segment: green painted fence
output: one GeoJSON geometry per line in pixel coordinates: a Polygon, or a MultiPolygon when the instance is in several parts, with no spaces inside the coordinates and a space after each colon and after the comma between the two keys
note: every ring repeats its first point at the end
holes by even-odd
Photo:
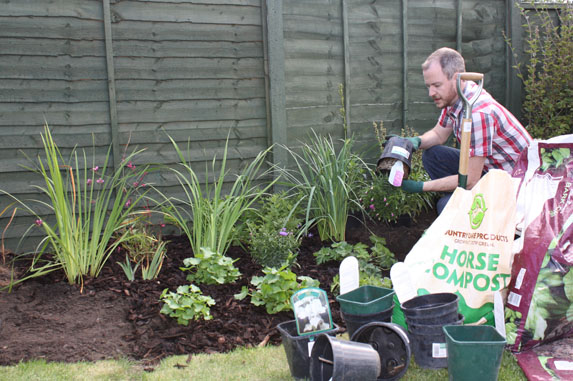
{"type": "MultiPolygon", "coordinates": [[[[214,154],[221,157],[226,138],[230,135],[229,164],[235,172],[273,142],[296,147],[311,130],[343,137],[339,85],[344,85],[345,104],[350,130],[357,138],[368,159],[376,157],[372,122],[382,121],[387,129],[395,132],[407,125],[421,132],[433,126],[438,114],[423,85],[420,64],[434,49],[447,45],[462,51],[467,61],[468,70],[485,72],[487,89],[517,112],[520,104],[519,85],[512,72],[502,31],[519,37],[520,23],[510,0],[110,0],[4,0],[0,6],[0,188],[22,198],[39,198],[33,186],[41,180],[21,167],[41,152],[40,132],[47,121],[58,143],[67,153],[74,147],[94,147],[100,161],[111,144],[116,162],[127,147],[147,147],[137,164],[173,165],[177,160],[167,135],[185,146],[189,140],[192,158],[200,174],[214,154]]],[[[20,212],[7,229],[11,211],[7,210],[0,218],[5,247],[12,250],[34,219],[20,212]]],[[[147,179],[166,193],[178,194],[176,179],[166,171],[158,171],[147,179]]],[[[273,159],[275,163],[288,163],[286,152],[276,149],[273,159]]],[[[0,195],[0,212],[9,204],[8,198],[0,195]]],[[[36,237],[33,230],[25,246],[28,250],[36,237]]]]}

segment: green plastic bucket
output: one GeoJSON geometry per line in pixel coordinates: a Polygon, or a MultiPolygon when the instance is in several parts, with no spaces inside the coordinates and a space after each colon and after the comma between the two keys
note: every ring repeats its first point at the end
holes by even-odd
{"type": "Polygon", "coordinates": [[[364,314],[373,314],[390,309],[393,305],[394,290],[382,287],[366,285],[341,295],[336,298],[340,306],[341,311],[347,313],[355,315],[364,314]]]}
{"type": "Polygon", "coordinates": [[[465,325],[459,326],[453,326],[450,325],[442,327],[446,337],[446,344],[448,356],[447,360],[449,376],[449,380],[480,381],[497,380],[498,373],[500,368],[502,356],[506,341],[498,332],[494,327],[486,325],[476,326],[465,325]]]}

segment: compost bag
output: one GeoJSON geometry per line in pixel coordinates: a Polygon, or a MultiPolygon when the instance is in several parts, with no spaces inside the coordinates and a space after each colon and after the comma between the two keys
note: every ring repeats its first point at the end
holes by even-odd
{"type": "Polygon", "coordinates": [[[520,351],[531,348],[539,344],[560,338],[573,331],[573,258],[573,197],[572,193],[573,177],[573,135],[564,135],[545,141],[534,141],[527,150],[523,152],[514,170],[514,177],[521,179],[517,196],[517,224],[522,233],[520,238],[515,242],[515,255],[506,306],[506,324],[507,340],[513,351],[520,351]]]}
{"type": "Polygon", "coordinates": [[[410,251],[403,262],[395,264],[390,273],[400,304],[417,295],[446,292],[459,295],[459,312],[465,316],[464,324],[477,322],[493,324],[493,292],[506,290],[510,280],[513,238],[515,234],[515,222],[516,196],[514,182],[509,174],[500,170],[490,170],[470,191],[458,187],[442,212],[410,251]]]}

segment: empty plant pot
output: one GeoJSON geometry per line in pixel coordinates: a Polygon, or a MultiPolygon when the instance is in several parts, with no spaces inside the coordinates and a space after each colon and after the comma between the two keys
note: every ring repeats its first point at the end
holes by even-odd
{"type": "Polygon", "coordinates": [[[445,334],[448,354],[447,362],[448,366],[449,380],[487,381],[492,380],[497,380],[498,373],[501,365],[502,356],[506,341],[494,327],[486,325],[476,326],[467,326],[444,326],[443,330],[445,334]]]}
{"type": "Polygon", "coordinates": [[[401,304],[401,308],[405,316],[407,324],[413,323],[416,324],[435,325],[440,324],[444,325],[445,322],[453,322],[457,320],[458,314],[458,303],[459,297],[453,293],[437,293],[417,296],[401,304]]]}
{"type": "Polygon", "coordinates": [[[336,298],[340,306],[342,312],[353,314],[372,314],[387,310],[393,305],[393,295],[395,294],[394,290],[382,287],[368,285],[364,285],[344,294],[340,295],[336,298]]]}
{"type": "MultiPolygon", "coordinates": [[[[443,329],[445,324],[429,325],[416,325],[408,322],[408,334],[411,342],[411,346],[415,361],[420,367],[424,368],[435,369],[444,368],[448,366],[448,354],[445,335],[443,329]]],[[[461,325],[464,320],[464,316],[458,313],[456,321],[445,323],[453,325],[461,325]]]]}
{"type": "MultiPolygon", "coordinates": [[[[281,335],[283,345],[292,377],[296,379],[308,379],[310,375],[309,369],[310,359],[309,343],[314,340],[315,340],[316,336],[308,335],[298,335],[295,319],[278,324],[277,328],[281,335]]],[[[324,334],[335,336],[340,329],[334,324],[334,329],[324,332],[324,334]]]]}
{"type": "Polygon", "coordinates": [[[316,381],[333,381],[350,380],[375,381],[380,373],[380,361],[378,353],[371,345],[358,342],[337,339],[321,333],[317,338],[312,350],[311,357],[310,372],[311,380],[316,381]]]}
{"type": "Polygon", "coordinates": [[[399,380],[406,372],[410,362],[411,354],[410,342],[404,329],[400,326],[394,323],[378,322],[373,322],[360,327],[352,336],[350,340],[370,344],[379,354],[381,370],[377,380],[399,380]]]}
{"type": "Polygon", "coordinates": [[[369,323],[374,322],[391,322],[393,311],[393,303],[388,309],[378,312],[370,314],[352,314],[341,311],[341,314],[344,320],[349,337],[352,337],[353,333],[362,326],[369,323]]]}

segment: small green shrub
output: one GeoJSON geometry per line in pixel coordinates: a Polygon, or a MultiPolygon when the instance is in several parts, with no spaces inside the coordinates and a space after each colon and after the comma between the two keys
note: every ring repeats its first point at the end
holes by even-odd
{"type": "MultiPolygon", "coordinates": [[[[382,277],[376,274],[371,274],[367,272],[361,270],[359,273],[359,286],[366,286],[366,285],[382,287],[390,289],[392,288],[392,280],[388,277],[382,277]]],[[[338,273],[333,279],[330,288],[331,291],[334,296],[338,296],[340,292],[340,281],[338,273]]]]}
{"type": "Polygon", "coordinates": [[[300,243],[300,239],[299,228],[302,221],[300,217],[301,212],[291,198],[288,198],[286,192],[281,192],[265,197],[259,212],[255,218],[247,222],[249,233],[248,244],[251,257],[259,264],[265,267],[280,267],[282,263],[296,257],[300,243]]]}
{"type": "Polygon", "coordinates": [[[248,287],[244,286],[239,294],[235,294],[234,297],[239,300],[243,300],[246,296],[251,295],[251,303],[257,306],[265,306],[267,314],[275,314],[284,311],[293,310],[289,300],[295,292],[303,288],[319,286],[319,281],[306,276],[298,276],[289,269],[287,263],[279,268],[273,268],[267,267],[263,269],[264,277],[256,276],[251,279],[251,284],[257,288],[251,293],[248,287]]]}
{"type": "Polygon", "coordinates": [[[193,257],[184,259],[184,265],[187,266],[180,269],[184,271],[192,271],[187,277],[188,281],[200,284],[224,284],[231,283],[238,279],[241,274],[234,264],[238,259],[234,260],[232,258],[216,253],[205,247],[201,247],[199,252],[193,257]]]}
{"type": "Polygon", "coordinates": [[[165,303],[159,312],[177,319],[177,323],[183,325],[187,326],[189,321],[202,319],[207,320],[213,319],[210,313],[210,306],[214,305],[215,301],[209,296],[202,295],[199,287],[192,284],[178,287],[176,292],[172,292],[165,288],[159,298],[165,303]]]}
{"type": "Polygon", "coordinates": [[[526,10],[520,6],[520,11],[526,22],[523,26],[526,33],[525,42],[526,62],[519,62],[518,57],[508,38],[505,39],[512,50],[517,63],[514,67],[518,70],[518,76],[523,82],[525,97],[522,105],[529,133],[535,138],[544,139],[564,134],[571,134],[573,123],[573,67],[571,63],[573,59],[573,3],[563,3],[556,12],[557,19],[553,19],[548,9],[539,7],[532,2],[533,10],[526,10]]]}

